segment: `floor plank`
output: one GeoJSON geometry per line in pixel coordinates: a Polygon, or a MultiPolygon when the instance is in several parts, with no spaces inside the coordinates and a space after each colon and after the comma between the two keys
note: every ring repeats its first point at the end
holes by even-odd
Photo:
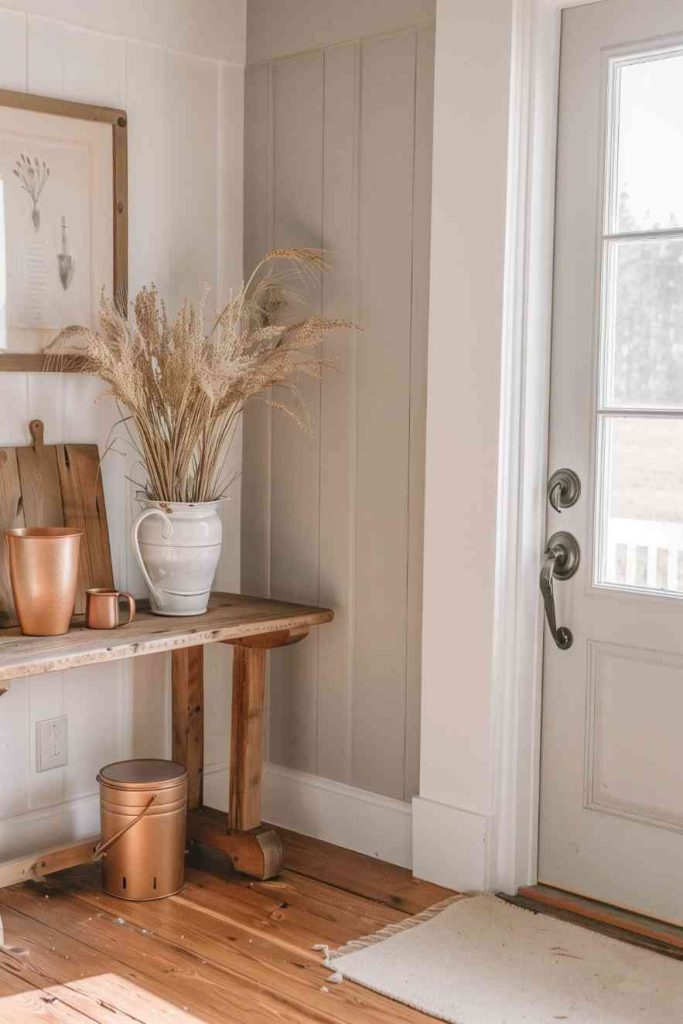
{"type": "MultiPolygon", "coordinates": [[[[97,950],[76,939],[57,925],[52,927],[23,912],[30,904],[28,889],[37,887],[27,885],[15,888],[16,900],[9,900],[0,906],[6,939],[22,951],[11,958],[2,952],[2,966],[28,987],[48,995],[48,1003],[67,1016],[56,1019],[85,1019],[103,1024],[117,1024],[153,1020],[169,1024],[187,1024],[194,1019],[167,1002],[163,986],[156,992],[151,991],[146,983],[144,973],[133,970],[122,972],[118,962],[99,955],[97,950]]],[[[49,917],[50,905],[45,891],[35,895],[44,908],[44,916],[49,917]]],[[[5,1002],[0,1001],[0,1019],[4,1024],[5,1002]]]]}
{"type": "Polygon", "coordinates": [[[82,866],[50,877],[42,883],[27,883],[0,890],[0,911],[5,925],[6,942],[27,952],[10,958],[0,952],[0,1022],[39,1022],[116,1024],[196,1024],[420,1024],[430,1018],[352,983],[333,984],[314,944],[334,947],[397,922],[451,893],[437,886],[414,882],[407,871],[324,843],[283,832],[286,868],[275,881],[255,882],[230,871],[223,859],[202,847],[195,850],[188,866],[185,889],[175,897],[146,903],[123,901],[102,893],[96,867],[82,866]]]}
{"type": "Polygon", "coordinates": [[[410,914],[416,914],[452,895],[452,891],[431,883],[415,879],[410,871],[329,843],[277,828],[283,844],[284,867],[289,870],[385,904],[410,914]]]}
{"type": "Polygon", "coordinates": [[[38,990],[29,986],[16,994],[0,997],[0,1011],[3,1024],[50,1024],[86,1024],[97,1019],[81,1013],[65,1004],[51,992],[38,990]]]}

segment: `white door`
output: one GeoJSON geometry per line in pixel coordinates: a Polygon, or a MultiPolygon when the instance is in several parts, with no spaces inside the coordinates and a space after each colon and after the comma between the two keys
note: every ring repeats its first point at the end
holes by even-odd
{"type": "Polygon", "coordinates": [[[542,749],[539,881],[683,925],[683,2],[679,0],[604,0],[564,11],[561,62],[549,471],[572,468],[583,485],[577,502],[560,513],[548,508],[548,537],[559,530],[570,532],[580,545],[581,563],[573,579],[553,581],[558,623],[573,632],[573,645],[561,650],[546,627],[542,749]]]}

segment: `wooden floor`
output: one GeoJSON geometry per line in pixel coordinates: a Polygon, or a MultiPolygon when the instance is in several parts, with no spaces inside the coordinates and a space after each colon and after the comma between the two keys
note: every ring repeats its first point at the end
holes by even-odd
{"type": "Polygon", "coordinates": [[[277,1024],[402,1022],[412,1024],[433,1019],[346,981],[338,986],[327,981],[331,972],[320,965],[321,955],[311,947],[322,943],[335,947],[418,912],[451,894],[438,886],[414,881],[408,871],[291,833],[282,832],[286,868],[276,881],[253,882],[225,870],[224,862],[206,850],[199,851],[187,873],[185,889],[179,895],[151,903],[130,903],[106,896],[100,891],[95,868],[78,868],[52,877],[44,883],[31,883],[0,890],[0,913],[4,926],[4,947],[0,952],[0,1023],[5,1024],[78,1024],[182,1024],[194,1022],[277,1024]]]}

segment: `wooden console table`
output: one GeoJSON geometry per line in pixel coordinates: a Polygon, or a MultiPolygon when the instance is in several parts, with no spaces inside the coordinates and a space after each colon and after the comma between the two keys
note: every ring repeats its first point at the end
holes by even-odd
{"type": "MultiPolygon", "coordinates": [[[[132,624],[115,630],[89,630],[76,618],[68,634],[57,637],[25,637],[15,628],[0,630],[0,694],[5,692],[16,678],[167,651],[172,653],[172,757],[186,766],[188,773],[188,837],[217,848],[229,856],[237,869],[261,880],[278,874],[282,861],[282,850],[278,834],[261,826],[261,782],[266,650],[303,641],[310,628],[333,620],[332,610],[216,592],[205,615],[189,617],[161,617],[142,610],[132,624]],[[234,647],[229,800],[229,817],[202,805],[203,748],[203,646],[217,641],[234,647]]],[[[0,886],[45,875],[89,860],[99,837],[95,836],[74,844],[0,864],[0,886]]]]}

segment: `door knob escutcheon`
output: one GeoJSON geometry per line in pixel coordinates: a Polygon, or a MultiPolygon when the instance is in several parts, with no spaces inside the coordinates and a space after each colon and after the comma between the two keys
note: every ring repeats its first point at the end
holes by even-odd
{"type": "Polygon", "coordinates": [[[568,468],[562,468],[553,472],[548,482],[548,500],[552,508],[559,513],[565,508],[569,508],[576,504],[581,494],[581,482],[576,472],[568,468]]]}

